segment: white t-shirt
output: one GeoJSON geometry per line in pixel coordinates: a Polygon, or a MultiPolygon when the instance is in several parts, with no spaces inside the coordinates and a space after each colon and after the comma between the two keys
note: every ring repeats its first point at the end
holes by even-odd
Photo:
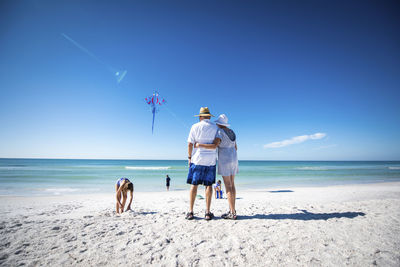
{"type": "MultiPolygon", "coordinates": [[[[214,140],[217,136],[218,128],[215,124],[208,119],[203,119],[203,120],[193,125],[189,133],[188,142],[193,144],[197,143],[204,144],[212,144],[214,140]]],[[[216,165],[217,153],[216,149],[194,148],[192,154],[192,158],[191,162],[196,165],[208,166],[212,166],[216,165]]]]}

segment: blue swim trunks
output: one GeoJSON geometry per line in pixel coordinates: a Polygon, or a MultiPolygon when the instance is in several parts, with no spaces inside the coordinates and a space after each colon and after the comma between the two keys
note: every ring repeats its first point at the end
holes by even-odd
{"type": "Polygon", "coordinates": [[[196,165],[192,163],[191,162],[189,169],[188,177],[187,178],[187,182],[188,184],[197,185],[201,185],[210,186],[215,183],[216,177],[216,165],[212,166],[208,166],[196,165]]]}

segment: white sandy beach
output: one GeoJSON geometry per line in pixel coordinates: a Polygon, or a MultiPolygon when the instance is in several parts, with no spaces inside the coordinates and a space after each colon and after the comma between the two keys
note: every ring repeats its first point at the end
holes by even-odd
{"type": "MultiPolygon", "coordinates": [[[[124,264],[131,266],[141,266],[153,264],[159,266],[345,266],[400,266],[400,183],[382,183],[377,184],[303,188],[287,188],[246,191],[238,191],[237,210],[240,218],[236,221],[223,220],[219,216],[227,210],[227,200],[213,200],[212,209],[217,218],[209,222],[204,220],[204,200],[196,200],[196,220],[186,221],[184,215],[188,206],[188,191],[176,191],[156,193],[134,192],[133,211],[119,216],[115,215],[114,195],[35,197],[1,197],[0,208],[1,219],[0,266],[38,265],[53,266],[92,266],[99,265],[114,266],[124,264]],[[294,192],[268,192],[288,189],[294,192]]],[[[199,193],[204,195],[204,191],[200,188],[199,193]]]]}

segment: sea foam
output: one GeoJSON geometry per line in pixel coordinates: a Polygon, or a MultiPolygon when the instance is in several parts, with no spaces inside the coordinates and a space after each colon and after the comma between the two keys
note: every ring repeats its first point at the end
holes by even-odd
{"type": "Polygon", "coordinates": [[[126,166],[125,169],[134,170],[167,170],[171,168],[172,167],[166,166],[162,166],[148,167],[132,166],[126,166]]]}
{"type": "Polygon", "coordinates": [[[294,169],[301,170],[311,170],[320,171],[324,171],[328,170],[327,168],[319,167],[299,167],[294,169]]]}
{"type": "Polygon", "coordinates": [[[51,193],[55,195],[58,195],[67,193],[71,193],[76,192],[81,190],[77,188],[47,188],[43,190],[46,192],[47,192],[51,193]]]}

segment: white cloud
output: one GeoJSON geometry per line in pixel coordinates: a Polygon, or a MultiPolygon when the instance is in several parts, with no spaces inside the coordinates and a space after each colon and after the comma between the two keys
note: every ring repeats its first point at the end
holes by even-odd
{"type": "Polygon", "coordinates": [[[271,148],[275,148],[284,147],[290,145],[302,143],[308,140],[315,140],[324,138],[327,135],[324,133],[314,133],[316,134],[309,135],[305,135],[293,137],[291,139],[287,139],[282,141],[269,143],[270,144],[265,144],[264,147],[266,149],[271,148]]]}

